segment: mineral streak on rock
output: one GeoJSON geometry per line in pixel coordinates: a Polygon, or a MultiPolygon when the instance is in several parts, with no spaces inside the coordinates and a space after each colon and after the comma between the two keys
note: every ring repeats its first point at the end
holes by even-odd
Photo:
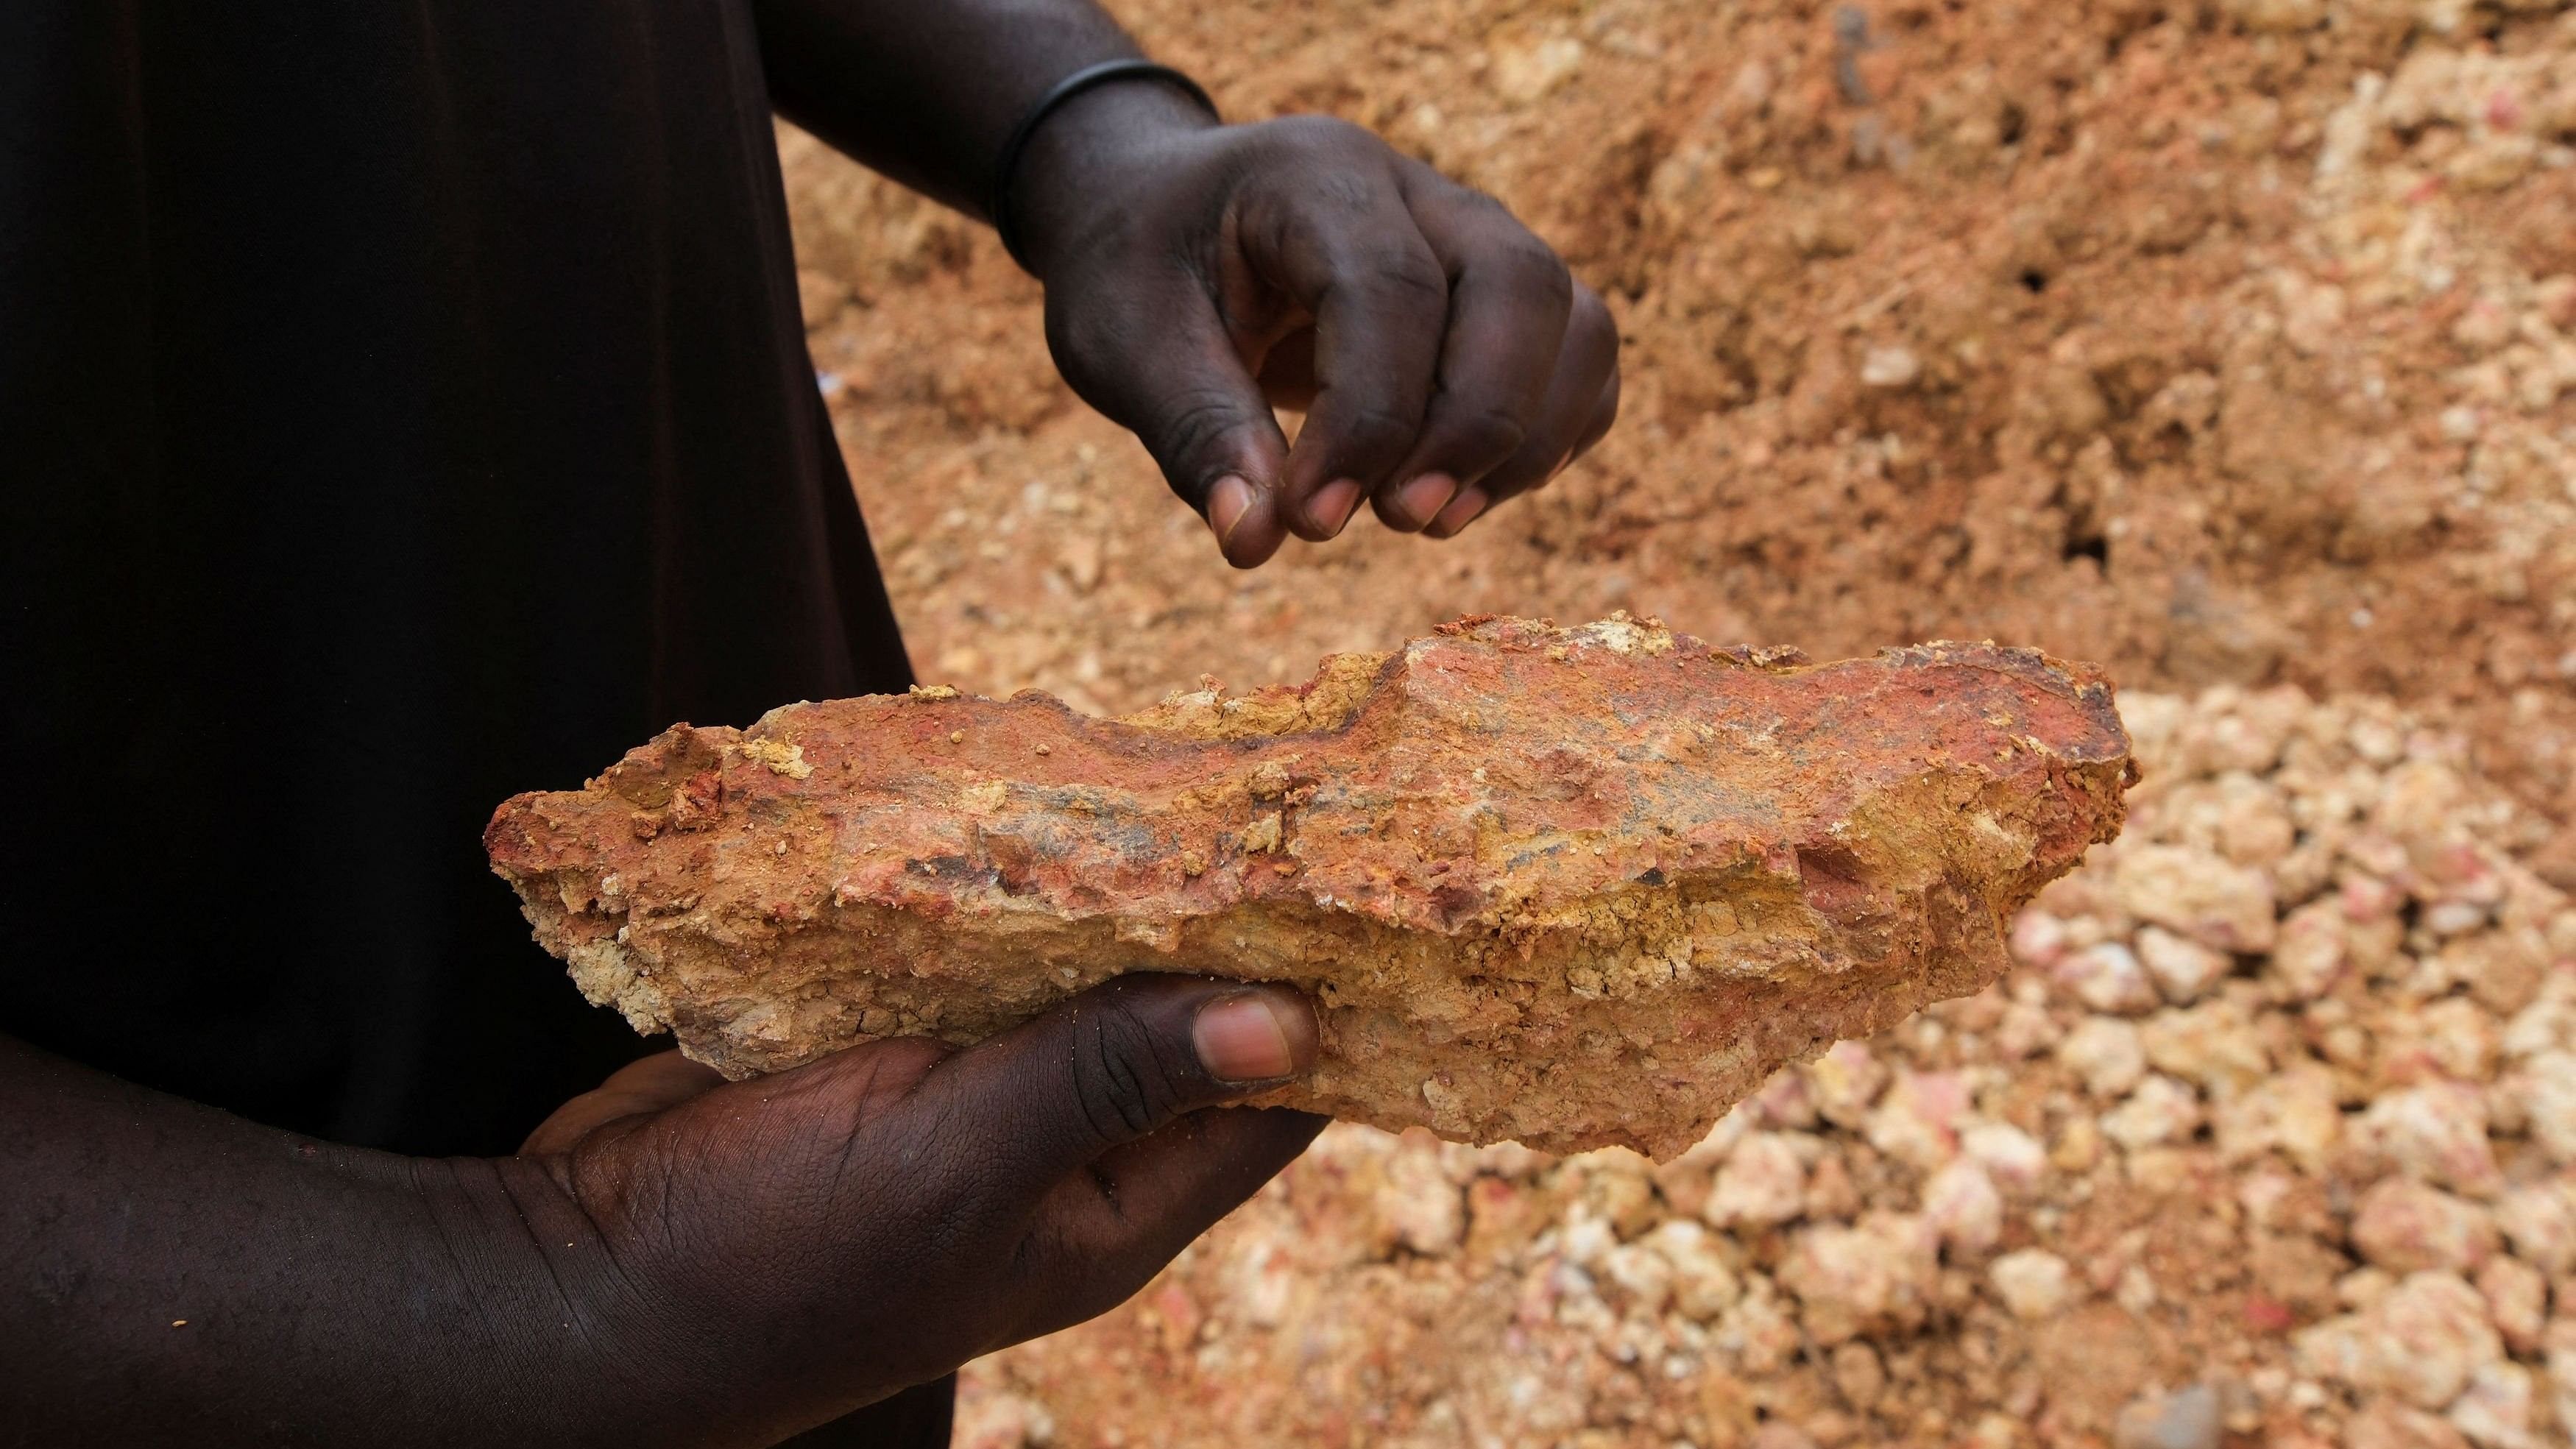
{"type": "Polygon", "coordinates": [[[2119,827],[2132,766],[2109,684],[2093,669],[1991,644],[1932,644],[1816,667],[1791,652],[1716,647],[1620,615],[1579,628],[1495,616],[1459,620],[1393,654],[1330,656],[1310,683],[1229,698],[1213,687],[1120,721],[1089,718],[1035,692],[996,701],[939,689],[779,708],[748,729],[673,727],[576,792],[519,795],[496,812],[485,845],[585,994],[735,1078],[785,1068],[859,1041],[915,1033],[972,1043],[1114,974],[1164,968],[1295,984],[1320,1002],[1323,1054],[1312,1078],[1266,1099],[1383,1126],[1565,1152],[1618,1143],[1670,1157],[1779,1067],[1997,978],[2009,913],[2119,827]]]}

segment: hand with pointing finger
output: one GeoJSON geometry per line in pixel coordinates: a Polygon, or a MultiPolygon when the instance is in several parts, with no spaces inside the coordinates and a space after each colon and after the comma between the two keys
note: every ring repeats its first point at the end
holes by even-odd
{"type": "Polygon", "coordinates": [[[1541,485],[1605,434],[1617,414],[1617,332],[1602,301],[1504,208],[1346,123],[1312,116],[1220,127],[1173,94],[1142,86],[1105,88],[1051,117],[1033,145],[1016,193],[1032,263],[1046,284],[1047,336],[1060,370],[1082,398],[1138,434],[1176,492],[1205,516],[1228,562],[1247,568],[1267,560],[1290,533],[1315,542],[1335,537],[1364,502],[1390,528],[1449,538],[1497,503],[1541,485]],[[1272,408],[1304,409],[1305,422],[1291,447],[1272,408]]]}

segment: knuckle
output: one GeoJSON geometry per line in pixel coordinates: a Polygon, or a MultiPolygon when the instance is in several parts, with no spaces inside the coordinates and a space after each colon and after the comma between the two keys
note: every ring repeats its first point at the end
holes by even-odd
{"type": "Polygon", "coordinates": [[[1439,450],[1486,466],[1515,454],[1529,436],[1528,424],[1516,413],[1490,406],[1444,410],[1433,423],[1439,450]]]}
{"type": "Polygon", "coordinates": [[[1362,276],[1372,289],[1390,294],[1417,305],[1436,302],[1445,305],[1449,289],[1449,279],[1444,268],[1425,249],[1390,247],[1374,250],[1364,265],[1362,276]]]}
{"type": "Polygon", "coordinates": [[[1374,149],[1380,144],[1377,137],[1365,128],[1338,117],[1315,114],[1304,114],[1280,118],[1270,123],[1276,136],[1291,143],[1320,150],[1338,150],[1358,148],[1374,149]]]}
{"type": "Polygon", "coordinates": [[[1335,421],[1342,442],[1343,452],[1392,464],[1394,456],[1407,450],[1420,430],[1420,418],[1378,405],[1368,405],[1353,409],[1335,421]]]}
{"type": "Polygon", "coordinates": [[[1606,305],[1591,288],[1583,287],[1576,290],[1568,323],[1569,335],[1595,353],[1615,357],[1619,346],[1617,326],[1606,305]]]}
{"type": "Polygon", "coordinates": [[[1183,1099],[1177,1067],[1159,1033],[1130,1009],[1112,1003],[1084,1017],[1073,1057],[1075,1098],[1093,1131],[1105,1142],[1130,1140],[1177,1113],[1183,1099]]]}
{"type": "Polygon", "coordinates": [[[1468,221],[1475,227],[1478,261],[1515,286],[1553,293],[1571,305],[1577,289],[1569,268],[1557,251],[1494,201],[1478,192],[1468,221]]]}
{"type": "Polygon", "coordinates": [[[1504,265],[1515,286],[1552,307],[1570,313],[1575,298],[1575,284],[1569,268],[1553,249],[1527,233],[1506,248],[1504,265]]]}
{"type": "Polygon", "coordinates": [[[1201,481],[1192,476],[1219,447],[1227,436],[1244,422],[1243,412],[1233,395],[1217,390],[1186,390],[1165,399],[1145,428],[1147,445],[1176,483],[1201,481]]]}

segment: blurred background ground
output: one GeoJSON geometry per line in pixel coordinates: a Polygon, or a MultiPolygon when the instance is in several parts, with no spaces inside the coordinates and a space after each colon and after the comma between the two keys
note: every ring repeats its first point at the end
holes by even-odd
{"type": "Polygon", "coordinates": [[[1627,340],[1623,424],[1558,483],[1440,546],[1375,529],[1232,574],[1133,442],[1075,402],[1045,361],[1036,292],[981,231],[783,132],[812,348],[922,677],[994,694],[1033,684],[1093,710],[1133,709],[1210,672],[1237,687],[1304,675],[1325,651],[1382,648],[1459,612],[1652,613],[1693,634],[1839,656],[1935,636],[1993,637],[2105,662],[2168,728],[2133,838],[2026,917],[2015,981],[1782,1085],[1679,1168],[1609,1154],[1557,1163],[1335,1130],[1313,1156],[1119,1315],[978,1367],[967,1434],[979,1444],[2140,1443],[2563,1444],[2576,1390],[2576,1142],[2576,1017],[2563,1006],[2576,922],[2550,884],[2576,885],[2576,20],[2554,0],[2268,0],[1907,3],[1125,0],[1121,16],[1241,117],[1320,110],[1361,122],[1512,205],[1609,299],[1627,340]]]}

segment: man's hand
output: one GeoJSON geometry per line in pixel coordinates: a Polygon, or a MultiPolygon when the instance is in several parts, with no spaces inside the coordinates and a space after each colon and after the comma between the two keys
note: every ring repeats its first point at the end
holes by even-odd
{"type": "Polygon", "coordinates": [[[1311,1066],[1317,1036],[1311,1008],[1292,992],[1184,977],[1128,976],[1098,987],[1042,1019],[963,1052],[916,1038],[859,1046],[795,1071],[732,1085],[672,1052],[636,1063],[540,1125],[525,1147],[580,1214],[570,1232],[592,1233],[677,1365],[723,1366],[716,1385],[738,1404],[780,1404],[799,1429],[951,1371],[968,1358],[1090,1318],[1126,1299],[1177,1252],[1304,1150],[1324,1119],[1286,1110],[1227,1109],[1222,1105],[1290,1080],[1311,1066]]]}
{"type": "Polygon", "coordinates": [[[673,1054],[648,1059],[557,1111],[514,1158],[425,1160],[327,1146],[116,1082],[0,1040],[0,1361],[0,1440],[69,1445],[174,1442],[763,1446],[837,1418],[994,1349],[1112,1307],[1303,1149],[1323,1122],[1302,1112],[1226,1108],[1309,1069],[1317,1040],[1312,1009],[1292,991],[1173,976],[1129,976],[970,1050],[905,1039],[855,1048],[794,1071],[729,1085],[673,1054]]]}
{"type": "Polygon", "coordinates": [[[970,212],[982,210],[1000,182],[1023,252],[1046,284],[1048,337],[1061,372],[1084,399],[1139,435],[1178,494],[1207,518],[1230,562],[1248,568],[1269,558],[1289,533],[1317,541],[1335,536],[1365,499],[1389,526],[1447,538],[1497,502],[1542,484],[1610,427],[1618,404],[1617,332],[1600,299],[1500,205],[1397,153],[1362,128],[1313,116],[1222,128],[1173,87],[1138,78],[1086,90],[1045,115],[1006,180],[992,170],[1021,117],[1062,78],[1099,61],[1136,58],[1141,52],[1093,0],[953,0],[930,6],[873,0],[754,0],[764,67],[779,111],[880,171],[970,212]],[[1275,422],[1274,405],[1307,414],[1293,449],[1275,422]]]}
{"type": "Polygon", "coordinates": [[[1247,568],[1268,559],[1289,532],[1316,542],[1336,536],[1364,500],[1389,527],[1448,538],[1498,502],[1543,484],[1606,432],[1618,409],[1617,332],[1601,300],[1496,201],[1455,184],[1356,126],[1316,117],[1217,127],[1174,93],[1149,83],[1120,83],[1077,98],[1048,119],[1025,154],[1011,195],[1031,259],[1046,284],[1048,339],[1062,373],[1083,398],[1139,435],[1175,490],[1206,517],[1228,561],[1247,568]],[[1293,448],[1274,419],[1273,406],[1306,411],[1293,448]]]}

